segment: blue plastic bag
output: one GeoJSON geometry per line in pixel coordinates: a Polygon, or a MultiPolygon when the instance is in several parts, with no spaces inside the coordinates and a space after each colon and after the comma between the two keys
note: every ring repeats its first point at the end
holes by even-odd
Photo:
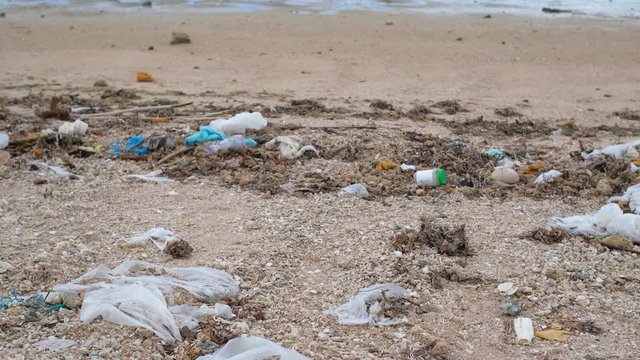
{"type": "Polygon", "coordinates": [[[132,137],[125,143],[124,148],[120,140],[118,140],[110,147],[109,152],[112,157],[118,157],[124,154],[129,153],[133,153],[137,155],[148,155],[150,151],[149,148],[143,145],[144,140],[144,136],[140,135],[137,135],[132,137]]]}
{"type": "Polygon", "coordinates": [[[185,138],[185,143],[189,145],[193,145],[202,144],[206,142],[210,142],[221,141],[228,137],[222,132],[218,130],[214,129],[209,126],[201,126],[199,131],[185,138]]]}

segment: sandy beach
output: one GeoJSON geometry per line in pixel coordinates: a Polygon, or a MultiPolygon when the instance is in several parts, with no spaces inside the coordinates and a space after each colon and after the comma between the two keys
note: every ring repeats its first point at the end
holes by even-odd
{"type": "Polygon", "coordinates": [[[113,267],[125,260],[143,260],[171,267],[208,266],[229,272],[241,285],[232,320],[208,320],[181,341],[169,344],[148,331],[103,321],[80,322],[78,307],[49,313],[17,305],[0,310],[0,351],[5,359],[80,358],[194,359],[211,352],[234,336],[249,334],[268,338],[314,359],[635,359],[640,325],[640,258],[636,252],[609,249],[590,237],[570,236],[550,245],[524,236],[545,225],[551,217],[590,213],[640,180],[627,172],[628,164],[609,160],[591,167],[571,153],[634,140],[640,136],[640,31],[637,20],[523,17],[499,14],[446,16],[349,12],[326,16],[277,9],[251,13],[72,13],[42,14],[35,10],[8,12],[0,21],[0,130],[12,135],[7,165],[0,165],[0,294],[46,292],[102,264],[113,267]],[[88,153],[78,147],[103,148],[134,135],[168,134],[177,142],[215,118],[243,111],[261,111],[271,126],[251,134],[260,146],[247,153],[204,154],[198,149],[158,165],[168,153],[155,153],[140,161],[113,159],[106,153],[88,153]],[[362,288],[387,281],[397,283],[414,293],[394,310],[402,313],[403,323],[392,326],[343,326],[324,312],[362,288]],[[13,141],[48,128],[57,129],[63,120],[35,116],[56,95],[71,107],[87,106],[99,112],[133,107],[193,102],[190,106],[144,114],[88,119],[89,133],[71,142],[13,141]],[[448,225],[465,224],[470,256],[448,256],[428,247],[408,249],[394,247],[394,235],[406,226],[419,230],[422,213],[448,225]],[[535,329],[556,328],[570,332],[569,341],[558,342],[536,339],[529,345],[517,344],[512,317],[501,313],[498,283],[512,282],[521,289],[512,296],[524,305],[521,316],[532,318],[535,329]],[[187,259],[174,259],[153,246],[123,247],[123,236],[161,226],[179,234],[195,251],[187,259]],[[380,159],[446,168],[451,180],[446,187],[418,189],[409,173],[375,170],[380,159]],[[501,148],[519,162],[520,183],[505,188],[486,181],[496,162],[480,155],[488,148],[501,148]],[[296,136],[320,152],[285,161],[262,145],[279,135],[296,136]],[[82,182],[34,172],[27,163],[33,159],[63,166],[85,177],[82,182]],[[526,166],[538,160],[567,174],[556,184],[532,185],[539,172],[528,172],[526,166]],[[123,176],[160,169],[177,182],[167,185],[126,181],[123,176]],[[34,344],[50,336],[74,340],[76,344],[60,352],[41,350],[34,344]],[[339,189],[356,181],[368,185],[370,200],[338,195],[339,189]],[[190,44],[170,45],[172,31],[188,33],[190,44]],[[136,83],[136,72],[150,72],[154,82],[136,83]],[[451,150],[455,139],[463,139],[464,150],[451,150]]]}

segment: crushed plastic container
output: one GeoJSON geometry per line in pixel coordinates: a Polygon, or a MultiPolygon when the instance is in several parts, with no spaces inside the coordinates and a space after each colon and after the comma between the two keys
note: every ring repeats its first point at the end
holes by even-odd
{"type": "Polygon", "coordinates": [[[220,131],[228,135],[239,134],[244,134],[248,129],[255,130],[259,130],[267,126],[267,121],[260,112],[244,112],[227,119],[220,119],[212,121],[209,125],[212,128],[220,131]]]}
{"type": "Polygon", "coordinates": [[[259,360],[266,359],[295,360],[309,360],[311,359],[293,350],[287,349],[273,342],[266,339],[254,336],[244,336],[231,339],[227,344],[213,354],[198,357],[197,360],[259,360]]]}

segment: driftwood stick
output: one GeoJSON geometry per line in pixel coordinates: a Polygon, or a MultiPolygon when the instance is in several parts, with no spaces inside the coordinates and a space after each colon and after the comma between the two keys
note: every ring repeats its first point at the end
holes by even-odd
{"type": "Polygon", "coordinates": [[[157,162],[156,165],[160,165],[165,162],[175,157],[187,152],[193,148],[190,147],[183,146],[175,150],[157,162]]]}
{"type": "Polygon", "coordinates": [[[312,129],[321,129],[319,130],[326,129],[378,129],[378,126],[374,125],[346,125],[342,126],[338,125],[330,126],[307,126],[299,124],[286,125],[282,125],[274,124],[274,127],[279,129],[286,130],[295,130],[303,128],[312,129]]]}
{"type": "Polygon", "coordinates": [[[78,118],[83,119],[101,117],[105,117],[127,113],[135,113],[151,111],[177,108],[187,106],[193,104],[193,101],[185,103],[170,105],[164,105],[144,107],[140,107],[125,109],[114,111],[101,113],[89,114],[83,114],[78,118]]]}

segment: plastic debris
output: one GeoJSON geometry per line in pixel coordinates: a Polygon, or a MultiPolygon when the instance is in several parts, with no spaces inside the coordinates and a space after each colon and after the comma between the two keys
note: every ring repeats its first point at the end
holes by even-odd
{"type": "Polygon", "coordinates": [[[445,185],[447,180],[446,173],[444,169],[429,169],[415,172],[414,177],[415,183],[419,186],[426,186],[435,187],[445,185]]]}
{"type": "Polygon", "coordinates": [[[225,304],[217,303],[212,307],[208,305],[195,306],[191,305],[179,305],[171,306],[168,308],[176,322],[179,329],[183,328],[185,326],[191,330],[196,330],[199,326],[198,319],[208,316],[220,317],[226,319],[231,319],[233,315],[231,307],[225,304]]]}
{"type": "Polygon", "coordinates": [[[37,293],[33,295],[29,296],[19,296],[14,289],[10,296],[0,296],[0,310],[6,309],[12,306],[40,307],[44,307],[46,295],[41,293],[37,293]]]}
{"type": "Polygon", "coordinates": [[[231,339],[227,344],[213,354],[198,357],[197,360],[253,360],[277,358],[281,360],[309,360],[311,359],[293,350],[287,349],[273,342],[266,339],[254,336],[244,336],[231,339]]]}
{"type": "MultiPolygon", "coordinates": [[[[238,284],[227,272],[205,267],[181,268],[168,268],[141,261],[126,261],[111,270],[103,265],[99,266],[67,284],[58,285],[53,289],[60,293],[63,298],[84,292],[80,320],[88,323],[99,316],[105,320],[122,325],[142,327],[152,331],[165,341],[181,340],[178,325],[163,296],[171,294],[175,288],[181,288],[192,294],[197,299],[204,302],[216,302],[222,298],[235,299],[239,290],[238,284]]],[[[176,308],[179,318],[186,321],[187,317],[197,318],[202,311],[190,308],[176,308]]],[[[229,312],[226,308],[218,307],[215,312],[227,316],[229,312]]]]}
{"type": "Polygon", "coordinates": [[[337,316],[339,324],[346,325],[361,325],[365,324],[374,325],[394,325],[400,323],[400,319],[385,318],[380,301],[384,300],[394,300],[403,298],[409,295],[409,291],[393,283],[387,283],[385,284],[376,284],[360,290],[354,295],[350,297],[347,303],[333,309],[327,310],[327,314],[337,316]]]}
{"type": "Polygon", "coordinates": [[[0,150],[4,149],[8,147],[10,138],[6,132],[0,132],[0,150]]]}
{"type": "Polygon", "coordinates": [[[166,247],[168,242],[173,241],[181,239],[175,234],[171,231],[163,228],[153,228],[143,233],[140,233],[130,238],[127,242],[129,244],[136,244],[143,243],[147,241],[152,241],[162,252],[166,247]]]}
{"type": "Polygon", "coordinates": [[[54,336],[49,336],[47,339],[39,341],[40,342],[35,343],[39,350],[51,350],[56,351],[64,349],[72,346],[76,344],[76,341],[70,340],[60,339],[54,336]]]}
{"type": "Polygon", "coordinates": [[[543,161],[539,160],[534,162],[527,165],[523,171],[523,174],[528,176],[538,172],[544,169],[545,165],[543,161]]]}
{"type": "Polygon", "coordinates": [[[200,126],[199,131],[185,138],[185,143],[189,145],[195,145],[202,144],[208,142],[220,141],[226,139],[227,137],[223,132],[213,128],[209,126],[200,126]]]}
{"type": "Polygon", "coordinates": [[[173,183],[176,181],[169,178],[160,175],[164,172],[161,170],[157,170],[143,175],[137,174],[127,175],[123,177],[126,179],[133,179],[140,180],[148,182],[165,183],[173,183]]]}
{"type": "Polygon", "coordinates": [[[204,147],[204,151],[207,153],[216,153],[220,151],[231,149],[240,149],[246,147],[257,147],[257,142],[250,138],[245,137],[242,135],[234,135],[229,138],[227,138],[221,141],[213,143],[204,147]]]}
{"type": "Polygon", "coordinates": [[[519,317],[514,319],[514,328],[517,340],[517,342],[523,344],[530,344],[534,337],[534,333],[532,321],[530,318],[523,317],[519,317]]]}
{"type": "Polygon", "coordinates": [[[549,330],[536,331],[535,334],[536,337],[546,340],[554,341],[567,342],[570,337],[570,332],[564,330],[548,329],[549,330]]]}
{"type": "Polygon", "coordinates": [[[634,214],[625,214],[615,202],[602,206],[601,209],[594,213],[567,217],[563,218],[551,218],[546,228],[559,228],[571,234],[602,237],[609,235],[618,235],[626,237],[636,243],[640,243],[640,215],[634,214]]]}
{"type": "Polygon", "coordinates": [[[58,166],[50,166],[43,162],[39,161],[31,161],[27,164],[34,168],[42,171],[46,174],[53,174],[60,177],[66,178],[72,180],[81,180],[85,179],[80,175],[74,174],[63,168],[58,166]]]}
{"type": "Polygon", "coordinates": [[[519,288],[513,284],[515,283],[509,282],[506,282],[502,283],[497,286],[497,290],[502,293],[508,295],[513,295],[518,289],[519,288]]]}
{"type": "Polygon", "coordinates": [[[562,173],[556,170],[551,170],[541,174],[535,179],[534,183],[536,184],[540,184],[548,182],[553,182],[557,177],[562,176],[562,173]]]}
{"type": "Polygon", "coordinates": [[[516,300],[510,297],[507,297],[502,300],[500,304],[500,308],[503,314],[511,316],[518,316],[521,312],[523,308],[523,304],[516,300]]]}
{"type": "Polygon", "coordinates": [[[411,165],[403,163],[400,166],[401,171],[406,172],[412,171],[416,171],[417,169],[418,168],[414,165],[411,165]]]}
{"type": "Polygon", "coordinates": [[[586,160],[598,157],[604,155],[617,159],[622,158],[629,148],[635,148],[640,146],[640,139],[628,143],[611,145],[605,147],[601,149],[596,149],[590,152],[582,152],[581,157],[586,160]]]}
{"type": "Polygon", "coordinates": [[[508,167],[496,167],[494,171],[493,171],[491,175],[491,179],[499,183],[506,184],[514,184],[519,182],[519,174],[514,170],[508,167]]]}
{"type": "Polygon", "coordinates": [[[273,150],[278,149],[283,157],[287,159],[295,159],[300,157],[306,152],[313,152],[318,156],[318,150],[314,147],[310,145],[302,146],[301,145],[296,138],[289,136],[278,136],[265,144],[265,148],[269,150],[273,150]]]}
{"type": "Polygon", "coordinates": [[[640,215],[640,184],[636,184],[628,188],[622,196],[613,197],[608,200],[609,203],[615,202],[617,203],[628,204],[631,211],[635,213],[640,215]]]}
{"type": "Polygon", "coordinates": [[[128,155],[134,155],[143,156],[148,155],[150,151],[148,147],[144,146],[144,142],[145,138],[141,135],[132,136],[123,146],[120,140],[117,141],[110,147],[109,152],[112,157],[118,157],[128,155]]]}
{"type": "Polygon", "coordinates": [[[502,151],[499,149],[495,148],[491,148],[487,150],[483,153],[489,157],[494,158],[499,160],[505,158],[506,156],[506,154],[502,151]]]}
{"type": "Polygon", "coordinates": [[[356,183],[348,186],[342,189],[341,188],[340,194],[347,195],[347,194],[354,195],[358,197],[366,199],[370,196],[366,186],[365,185],[360,183],[356,183]]]}
{"type": "Polygon", "coordinates": [[[153,80],[153,79],[150,73],[146,72],[137,72],[136,77],[136,81],[139,82],[152,82],[153,80]]]}
{"type": "Polygon", "coordinates": [[[62,135],[69,136],[81,136],[86,134],[88,130],[88,124],[87,124],[81,120],[77,120],[73,122],[66,122],[61,125],[58,129],[58,133],[62,135]]]}
{"type": "Polygon", "coordinates": [[[260,112],[243,112],[228,119],[220,119],[212,121],[209,125],[212,128],[220,131],[228,135],[239,134],[244,134],[248,130],[259,130],[267,126],[268,122],[262,115],[260,112]]]}

